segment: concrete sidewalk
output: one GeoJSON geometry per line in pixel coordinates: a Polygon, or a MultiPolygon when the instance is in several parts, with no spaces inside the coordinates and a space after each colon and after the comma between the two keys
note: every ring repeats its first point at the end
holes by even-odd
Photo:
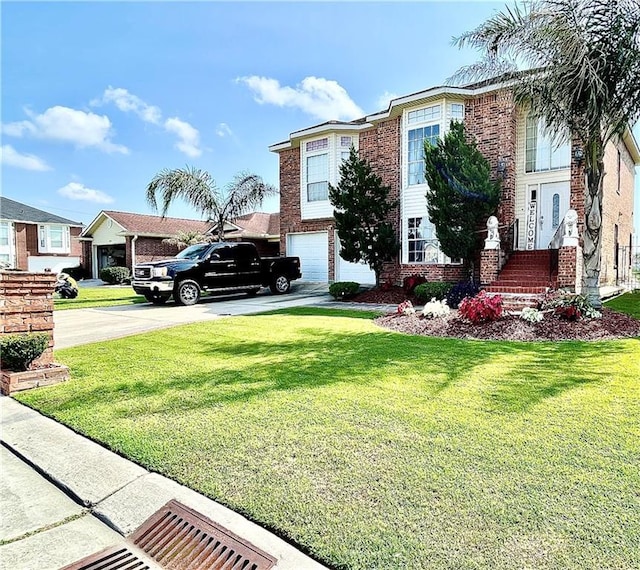
{"type": "Polygon", "coordinates": [[[8,397],[0,397],[1,433],[2,445],[0,459],[2,463],[3,485],[0,494],[0,513],[2,520],[0,567],[7,570],[56,570],[88,555],[120,542],[172,498],[177,500],[277,558],[277,570],[320,570],[324,567],[276,536],[227,508],[171,480],[146,470],[8,397]]]}

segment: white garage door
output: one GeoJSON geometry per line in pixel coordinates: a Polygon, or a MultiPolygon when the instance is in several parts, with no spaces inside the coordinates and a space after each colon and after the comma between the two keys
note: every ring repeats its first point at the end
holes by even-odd
{"type": "Polygon", "coordinates": [[[312,232],[314,233],[292,234],[288,234],[287,239],[287,256],[299,256],[301,263],[302,280],[314,282],[328,282],[328,236],[327,232],[312,232]]]}
{"type": "Polygon", "coordinates": [[[340,244],[338,236],[335,236],[336,244],[336,251],[335,255],[336,263],[336,281],[353,281],[362,284],[375,284],[375,274],[366,263],[354,263],[346,261],[340,257],[339,253],[340,249],[340,244]]]}

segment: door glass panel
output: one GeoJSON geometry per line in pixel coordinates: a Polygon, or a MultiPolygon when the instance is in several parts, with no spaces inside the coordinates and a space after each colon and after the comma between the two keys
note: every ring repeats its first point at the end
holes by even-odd
{"type": "Polygon", "coordinates": [[[560,205],[560,197],[558,193],[554,193],[552,200],[552,226],[555,230],[559,225],[560,205]]]}

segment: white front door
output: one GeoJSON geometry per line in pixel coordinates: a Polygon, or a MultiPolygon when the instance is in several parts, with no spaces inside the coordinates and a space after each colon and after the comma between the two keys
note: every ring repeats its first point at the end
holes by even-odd
{"type": "Polygon", "coordinates": [[[537,249],[547,249],[566,213],[569,208],[570,190],[570,181],[559,182],[540,184],[539,188],[538,211],[538,234],[537,249]]]}

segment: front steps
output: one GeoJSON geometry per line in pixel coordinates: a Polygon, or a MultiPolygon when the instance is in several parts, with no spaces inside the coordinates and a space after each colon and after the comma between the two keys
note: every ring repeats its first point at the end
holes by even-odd
{"type": "Polygon", "coordinates": [[[512,253],[500,273],[497,280],[484,287],[485,291],[490,294],[500,294],[503,300],[503,307],[507,310],[513,312],[521,311],[524,307],[536,307],[541,297],[550,290],[557,288],[557,269],[552,269],[552,252],[548,250],[535,250],[533,251],[516,251],[512,253]]]}

